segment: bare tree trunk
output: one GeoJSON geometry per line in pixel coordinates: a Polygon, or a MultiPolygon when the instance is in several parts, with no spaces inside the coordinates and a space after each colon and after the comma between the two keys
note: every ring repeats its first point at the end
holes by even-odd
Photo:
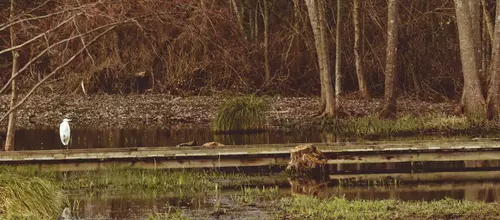
{"type": "Polygon", "coordinates": [[[329,56],[328,49],[328,42],[326,38],[326,28],[325,9],[325,5],[324,0],[306,0],[307,7],[309,15],[310,21],[313,31],[315,39],[315,43],[318,56],[318,61],[320,72],[320,79],[322,87],[322,104],[324,101],[325,105],[324,110],[321,116],[336,116],[337,112],[333,88],[331,81],[330,70],[329,56]]]}
{"type": "MultiPolygon", "coordinates": [[[[16,113],[18,111],[13,111],[9,114],[9,118],[7,131],[5,145],[5,151],[14,151],[14,145],[16,125],[16,118],[17,120],[16,113]]],[[[11,75],[12,79],[17,71],[18,65],[17,59],[19,55],[18,54],[17,50],[12,50],[12,66],[11,75]]],[[[16,93],[16,81],[13,79],[11,83],[11,97],[10,108],[13,108],[16,103],[17,94],[16,93]]],[[[11,47],[15,47],[15,39],[14,24],[10,28],[10,41],[11,47]]],[[[10,21],[12,24],[14,17],[14,0],[10,0],[10,21]]]]}
{"type": "Polygon", "coordinates": [[[397,0],[388,0],[388,15],[387,38],[386,58],[385,77],[385,91],[384,89],[385,102],[384,107],[381,112],[379,116],[382,118],[395,118],[396,114],[396,74],[397,54],[398,32],[398,28],[397,21],[398,17],[397,4],[397,0]]]}
{"type": "Polygon", "coordinates": [[[475,48],[473,28],[472,27],[472,18],[471,20],[469,5],[467,0],[455,0],[455,6],[459,36],[461,57],[463,74],[464,74],[464,86],[462,99],[465,115],[471,119],[482,119],[486,116],[485,111],[485,100],[481,92],[481,85],[479,75],[478,66],[475,48]]]}
{"type": "Polygon", "coordinates": [[[341,26],[341,0],[337,0],[337,14],[336,35],[336,50],[335,71],[335,102],[338,107],[340,105],[340,101],[339,99],[342,92],[342,82],[341,61],[341,34],[340,30],[341,26]]]}
{"type": "Polygon", "coordinates": [[[481,0],[482,7],[483,13],[483,17],[485,21],[487,29],[487,32],[489,37],[492,42],[494,38],[494,25],[490,15],[487,9],[487,6],[485,0],[481,0]]]}
{"type": "Polygon", "coordinates": [[[481,8],[480,1],[474,0],[468,0],[470,14],[471,24],[471,29],[473,37],[474,50],[476,61],[477,69],[478,67],[479,79],[481,84],[481,88],[484,88],[486,85],[486,78],[485,71],[482,67],[481,62],[482,64],[482,44],[481,39],[482,41],[481,34],[481,21],[480,17],[481,13],[481,8]]]}
{"type": "Polygon", "coordinates": [[[359,90],[361,94],[362,98],[369,99],[371,96],[368,89],[367,83],[363,70],[363,64],[362,60],[360,43],[362,43],[362,41],[360,41],[361,37],[361,33],[359,17],[359,1],[361,0],[354,0],[353,5],[353,11],[354,29],[355,33],[354,34],[354,46],[355,64],[359,90]]]}
{"type": "Polygon", "coordinates": [[[263,11],[264,29],[264,49],[265,73],[265,81],[264,85],[268,85],[270,80],[270,73],[269,54],[269,15],[268,0],[263,0],[264,12],[263,11]]]}
{"type": "MultiPolygon", "coordinates": [[[[496,17],[495,22],[496,24],[494,30],[494,37],[492,41],[493,51],[493,55],[491,65],[493,65],[491,75],[491,81],[488,93],[486,103],[487,101],[487,115],[489,119],[496,119],[500,118],[500,58],[499,54],[500,52],[500,16],[497,16],[496,17]]],[[[500,5],[497,1],[496,10],[497,15],[500,13],[500,5]]]]}
{"type": "Polygon", "coordinates": [[[236,0],[230,0],[230,3],[233,7],[233,9],[236,15],[240,29],[242,32],[246,40],[247,39],[248,39],[246,30],[245,30],[243,18],[243,14],[238,5],[236,0]]]}

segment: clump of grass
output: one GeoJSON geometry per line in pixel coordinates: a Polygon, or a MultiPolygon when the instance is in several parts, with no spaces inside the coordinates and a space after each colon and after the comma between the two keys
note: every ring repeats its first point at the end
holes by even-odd
{"type": "Polygon", "coordinates": [[[38,177],[26,176],[4,172],[0,172],[0,218],[11,219],[53,219],[57,218],[62,210],[64,199],[60,186],[54,182],[44,179],[38,177]]]}
{"type": "Polygon", "coordinates": [[[276,186],[274,187],[267,187],[269,188],[263,187],[262,188],[256,187],[255,188],[249,187],[243,187],[241,191],[241,194],[239,195],[232,196],[232,199],[240,203],[246,204],[246,205],[250,204],[254,204],[255,202],[272,201],[273,201],[279,198],[279,193],[278,189],[280,189],[276,186]]]}
{"type": "Polygon", "coordinates": [[[495,202],[491,203],[476,201],[466,201],[450,199],[446,199],[428,202],[422,201],[414,201],[382,200],[376,201],[358,200],[350,201],[343,198],[333,198],[324,200],[312,197],[304,196],[289,198],[282,198],[281,205],[282,214],[292,219],[479,219],[500,218],[500,204],[495,202]]]}
{"type": "Polygon", "coordinates": [[[188,218],[183,215],[184,213],[183,211],[177,208],[173,207],[169,206],[171,207],[168,207],[168,210],[162,213],[154,213],[150,215],[149,214],[148,220],[187,220],[188,218]]]}
{"type": "Polygon", "coordinates": [[[216,132],[227,132],[250,131],[260,131],[265,130],[267,126],[266,111],[270,108],[268,103],[261,98],[253,96],[245,96],[228,100],[220,106],[213,124],[213,130],[216,132]]]}
{"type": "Polygon", "coordinates": [[[486,129],[488,130],[499,129],[498,122],[485,122],[481,125],[464,117],[452,116],[441,114],[427,114],[429,115],[418,116],[418,117],[410,115],[401,116],[394,120],[389,120],[381,119],[375,116],[370,116],[359,118],[326,118],[316,121],[322,130],[334,132],[340,134],[345,134],[361,136],[382,136],[405,135],[439,132],[454,132],[458,133],[463,132],[474,131],[480,129],[486,129]]]}
{"type": "Polygon", "coordinates": [[[194,193],[208,190],[213,188],[214,183],[209,180],[208,175],[200,172],[185,172],[179,171],[157,170],[129,169],[105,169],[107,170],[72,173],[65,175],[62,178],[63,188],[68,190],[77,189],[147,189],[154,190],[158,192],[174,192],[181,191],[185,193],[194,193]]]}

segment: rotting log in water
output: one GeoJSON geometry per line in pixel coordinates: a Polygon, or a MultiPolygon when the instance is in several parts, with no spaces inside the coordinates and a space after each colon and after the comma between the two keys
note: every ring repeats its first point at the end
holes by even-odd
{"type": "Polygon", "coordinates": [[[328,158],[315,146],[311,144],[301,145],[297,146],[290,151],[290,160],[286,169],[292,176],[296,176],[301,177],[305,176],[312,177],[318,177],[320,178],[327,175],[328,172],[327,169],[328,168],[327,163],[328,158]]]}

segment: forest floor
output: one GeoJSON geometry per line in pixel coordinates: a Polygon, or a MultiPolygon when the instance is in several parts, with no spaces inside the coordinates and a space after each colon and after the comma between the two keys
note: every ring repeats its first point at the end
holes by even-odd
{"type": "MultiPolygon", "coordinates": [[[[194,96],[184,97],[154,94],[146,95],[93,95],[89,96],[77,95],[51,95],[47,96],[37,95],[31,97],[20,109],[18,115],[18,126],[22,128],[49,127],[57,127],[63,118],[70,118],[72,126],[100,128],[115,127],[137,128],[150,127],[171,127],[210,126],[212,120],[215,116],[219,105],[225,100],[232,97],[220,95],[212,96],[194,96]]],[[[269,122],[272,128],[281,128],[292,125],[295,127],[309,124],[318,112],[319,106],[319,97],[292,97],[268,96],[263,98],[271,104],[271,109],[269,113],[269,122]]],[[[451,101],[436,103],[407,98],[398,98],[398,115],[411,115],[416,116],[433,114],[452,115],[455,104],[451,101]]],[[[344,96],[342,100],[342,109],[352,118],[358,118],[371,115],[376,115],[382,108],[383,100],[379,98],[367,100],[360,99],[354,96],[344,96]]],[[[0,99],[0,114],[4,114],[8,110],[10,95],[2,95],[0,99]]],[[[3,120],[0,124],[4,130],[8,120],[3,120]]]]}
{"type": "MultiPolygon", "coordinates": [[[[22,128],[47,127],[57,127],[64,117],[72,119],[71,125],[78,127],[92,127],[97,128],[116,127],[139,128],[143,127],[202,126],[209,126],[217,111],[219,105],[231,96],[195,96],[183,97],[164,95],[150,94],[148,95],[93,95],[89,96],[77,95],[59,95],[45,96],[37,95],[30,98],[18,113],[18,126],[22,128]]],[[[290,125],[298,125],[307,124],[318,112],[320,100],[316,97],[290,97],[271,96],[263,98],[271,104],[271,109],[269,113],[269,122],[274,129],[290,125]]],[[[401,97],[398,101],[398,115],[420,115],[438,113],[451,116],[455,104],[451,102],[434,103],[401,97]]],[[[382,108],[383,100],[377,98],[366,100],[346,96],[342,100],[342,109],[351,117],[360,117],[377,114],[382,108]]],[[[0,99],[0,111],[2,115],[7,111],[10,97],[4,94],[0,99]]],[[[2,127],[6,127],[7,119],[1,122],[2,127]]]]}

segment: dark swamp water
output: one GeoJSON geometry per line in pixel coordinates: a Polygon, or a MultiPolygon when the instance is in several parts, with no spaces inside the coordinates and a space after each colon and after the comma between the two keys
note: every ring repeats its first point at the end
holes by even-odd
{"type": "MultiPolygon", "coordinates": [[[[243,214],[247,212],[258,214],[261,219],[267,219],[272,217],[272,212],[267,214],[263,211],[242,210],[242,207],[235,208],[231,206],[236,203],[233,198],[242,194],[240,190],[228,190],[220,192],[217,196],[213,195],[201,195],[188,198],[182,198],[173,194],[170,195],[150,193],[127,192],[116,193],[96,193],[91,195],[79,194],[69,194],[70,201],[78,203],[78,217],[85,219],[145,219],[152,213],[166,213],[173,207],[183,210],[184,214],[190,218],[197,219],[217,219],[209,214],[213,212],[215,204],[228,209],[232,208],[243,214]]],[[[489,202],[496,201],[500,201],[500,182],[472,182],[470,183],[448,183],[392,186],[346,187],[331,186],[320,190],[317,196],[324,198],[335,196],[345,197],[347,199],[362,199],[367,200],[396,199],[406,201],[428,201],[449,198],[473,201],[484,201],[489,202]]],[[[293,192],[289,186],[283,185],[279,187],[279,194],[283,196],[292,196],[293,192]]]]}
{"type": "MultiPolygon", "coordinates": [[[[178,144],[195,140],[200,144],[211,141],[215,141],[228,145],[255,144],[304,143],[363,141],[350,137],[344,137],[329,133],[320,133],[313,131],[273,131],[260,133],[221,135],[212,133],[209,128],[137,129],[111,129],[105,130],[72,128],[70,149],[137,147],[150,147],[173,146],[178,144]]],[[[82,192],[67,192],[71,202],[77,210],[77,216],[82,219],[147,219],[151,213],[166,213],[173,207],[180,208],[190,217],[196,219],[206,219],[214,209],[215,204],[221,204],[231,208],[234,196],[242,193],[241,190],[223,190],[216,195],[191,195],[181,198],[174,192],[170,194],[158,194],[154,192],[101,192],[89,194],[82,192]]],[[[333,196],[342,196],[348,199],[362,199],[377,200],[381,199],[420,200],[427,201],[448,198],[477,201],[500,201],[500,181],[496,182],[475,182],[419,184],[391,186],[365,186],[353,187],[326,186],[317,192],[317,196],[325,198],[333,196]]],[[[41,129],[37,130],[17,130],[15,145],[16,150],[38,150],[63,149],[57,129],[41,129]]],[[[386,141],[395,140],[471,140],[471,136],[442,137],[438,136],[420,136],[405,138],[387,138],[386,141]]],[[[257,214],[259,219],[267,219],[272,217],[272,213],[266,213],[254,207],[254,210],[244,210],[241,215],[250,215],[257,214]]],[[[285,182],[278,185],[280,195],[287,196],[295,195],[289,182],[285,182]]]]}
{"type": "MultiPolygon", "coordinates": [[[[76,128],[71,130],[71,139],[69,148],[74,149],[103,148],[138,147],[154,147],[175,146],[181,143],[189,142],[195,140],[200,145],[207,142],[216,141],[228,145],[257,144],[303,143],[337,142],[354,141],[360,141],[355,138],[346,136],[341,136],[331,133],[320,132],[309,130],[288,132],[286,131],[270,131],[257,133],[235,134],[215,134],[208,128],[203,127],[199,128],[183,128],[161,129],[108,129],[102,130],[96,129],[76,128]]],[[[58,129],[21,129],[16,132],[15,150],[39,150],[60,149],[64,148],[60,140],[58,129]]],[[[417,137],[405,138],[401,139],[416,140],[447,140],[451,137],[422,136],[417,137]]],[[[455,136],[450,139],[469,139],[472,137],[462,136],[455,136]]],[[[389,138],[385,140],[394,140],[395,138],[389,138]]],[[[398,140],[402,138],[396,138],[398,140]]]]}

